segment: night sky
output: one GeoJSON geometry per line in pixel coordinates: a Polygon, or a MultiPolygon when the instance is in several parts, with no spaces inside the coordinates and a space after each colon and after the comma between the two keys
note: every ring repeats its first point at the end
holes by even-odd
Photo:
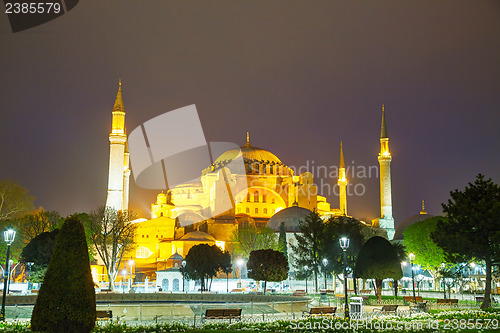
{"type": "MultiPolygon", "coordinates": [[[[500,1],[210,1],[96,1],[84,0],[68,13],[51,22],[22,32],[12,34],[6,14],[0,15],[1,62],[0,97],[0,177],[13,179],[29,189],[37,205],[66,214],[92,210],[105,203],[106,198],[111,111],[121,77],[128,132],[151,118],[180,107],[196,104],[207,141],[227,141],[243,145],[248,130],[252,145],[270,150],[289,166],[315,165],[332,166],[339,163],[339,145],[343,141],[346,166],[377,167],[382,103],[385,107],[392,157],[393,208],[396,224],[420,211],[421,200],[425,199],[428,213],[438,215],[452,188],[463,189],[480,172],[500,184],[500,1]]],[[[366,193],[348,198],[348,213],[359,218],[376,218],[379,214],[379,187],[377,178],[354,178],[349,174],[352,184],[362,184],[366,193]]],[[[157,192],[141,190],[131,182],[131,207],[146,217],[157,192]]],[[[338,207],[338,198],[325,192],[333,207],[338,207]]],[[[324,179],[332,185],[337,179],[324,179]]]]}

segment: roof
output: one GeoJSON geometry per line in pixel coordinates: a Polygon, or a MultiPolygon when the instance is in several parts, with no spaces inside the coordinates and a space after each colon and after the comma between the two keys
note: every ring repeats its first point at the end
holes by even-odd
{"type": "Polygon", "coordinates": [[[213,237],[207,233],[199,231],[194,231],[186,234],[179,240],[184,241],[189,241],[208,242],[215,242],[215,238],[213,237]]]}
{"type": "Polygon", "coordinates": [[[167,259],[172,260],[184,260],[184,259],[181,255],[176,252],[177,253],[175,253],[171,256],[167,259]]]}
{"type": "Polygon", "coordinates": [[[232,149],[225,152],[218,157],[214,163],[214,164],[226,162],[225,164],[233,160],[241,155],[243,157],[244,163],[248,163],[256,161],[261,161],[269,163],[273,163],[282,164],[278,157],[272,153],[264,149],[248,145],[244,145],[238,149],[232,149]]]}
{"type": "Polygon", "coordinates": [[[277,232],[280,231],[280,227],[281,223],[284,223],[286,233],[287,232],[299,232],[299,222],[304,220],[311,212],[311,211],[305,208],[297,206],[293,206],[282,210],[273,215],[268,221],[267,226],[277,232]]]}

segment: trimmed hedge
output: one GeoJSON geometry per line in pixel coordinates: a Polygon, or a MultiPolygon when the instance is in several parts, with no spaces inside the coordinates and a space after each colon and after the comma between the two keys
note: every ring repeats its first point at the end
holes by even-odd
{"type": "Polygon", "coordinates": [[[57,238],[44,281],[40,289],[38,298],[34,307],[31,320],[31,327],[32,331],[62,333],[89,333],[95,325],[96,313],[96,303],[94,285],[91,273],[86,240],[83,225],[78,219],[71,217],[65,221],[57,238]]]}

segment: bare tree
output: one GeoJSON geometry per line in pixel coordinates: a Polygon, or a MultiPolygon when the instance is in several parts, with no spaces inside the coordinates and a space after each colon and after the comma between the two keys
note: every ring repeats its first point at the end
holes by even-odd
{"type": "Polygon", "coordinates": [[[132,221],[135,215],[129,211],[117,211],[110,207],[101,207],[91,213],[87,222],[87,226],[90,230],[92,234],[91,238],[94,246],[98,254],[106,267],[109,281],[109,289],[114,292],[114,282],[118,274],[118,270],[122,259],[125,253],[133,249],[134,245],[134,237],[136,229],[136,225],[132,221]]]}
{"type": "Polygon", "coordinates": [[[7,220],[11,220],[24,214],[27,213],[33,209],[33,203],[34,197],[28,194],[28,190],[23,187],[17,183],[8,179],[4,180],[0,180],[0,221],[7,220]]]}

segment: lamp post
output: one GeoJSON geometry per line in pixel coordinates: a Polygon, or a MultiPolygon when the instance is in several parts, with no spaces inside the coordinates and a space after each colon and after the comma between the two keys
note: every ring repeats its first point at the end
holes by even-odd
{"type": "Polygon", "coordinates": [[[30,278],[32,267],[35,264],[32,262],[27,262],[26,264],[28,268],[28,291],[31,291],[32,283],[30,280],[30,278]]]}
{"type": "Polygon", "coordinates": [[[122,271],[123,276],[122,283],[122,291],[124,294],[125,288],[125,280],[127,272],[126,268],[125,270],[124,268],[122,271]]]}
{"type": "Polygon", "coordinates": [[[324,271],[325,285],[324,284],[325,291],[326,293],[327,287],[327,279],[326,268],[328,264],[328,259],[324,258],[322,261],[324,267],[324,271]]]}
{"type": "Polygon", "coordinates": [[[348,249],[349,245],[349,238],[345,237],[341,237],[339,241],[341,249],[343,250],[344,264],[344,282],[345,288],[344,286],[345,292],[345,311],[344,313],[345,319],[349,319],[348,299],[347,290],[347,257],[346,250],[348,249]]]}
{"type": "Polygon", "coordinates": [[[237,260],[237,265],[239,269],[239,288],[242,288],[242,279],[241,281],[242,273],[242,268],[244,264],[244,260],[240,258],[240,259],[237,260]]]}
{"type": "Polygon", "coordinates": [[[132,280],[133,268],[134,262],[132,258],[131,256],[131,258],[128,263],[129,263],[130,269],[130,273],[129,286],[129,290],[133,289],[132,288],[132,280]]]}
{"type": "Polygon", "coordinates": [[[185,292],[185,273],[186,275],[185,270],[186,262],[184,259],[181,264],[182,265],[182,269],[183,285],[183,292],[185,292]]]}
{"type": "Polygon", "coordinates": [[[412,253],[410,253],[409,256],[408,255],[411,264],[412,278],[413,297],[413,301],[416,302],[415,287],[414,270],[414,266],[413,262],[415,258],[415,255],[412,253]]]}
{"type": "Polygon", "coordinates": [[[5,306],[7,286],[9,275],[9,261],[10,247],[13,242],[15,238],[16,233],[15,230],[10,227],[4,231],[4,239],[7,245],[6,258],[6,263],[4,273],[4,282],[2,302],[2,306],[0,314],[0,321],[5,321],[5,306]]]}
{"type": "Polygon", "coordinates": [[[305,276],[305,289],[307,295],[308,289],[307,279],[308,273],[308,266],[306,266],[308,265],[304,266],[305,276]]]}

